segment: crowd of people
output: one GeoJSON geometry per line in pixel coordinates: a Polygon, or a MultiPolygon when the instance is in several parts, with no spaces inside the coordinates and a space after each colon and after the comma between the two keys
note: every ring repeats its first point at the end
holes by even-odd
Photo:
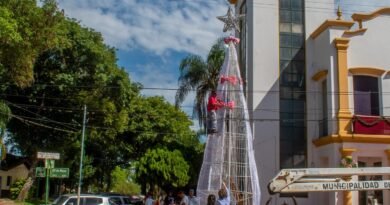
{"type": "MultiPolygon", "coordinates": [[[[149,192],[145,198],[144,204],[147,205],[201,205],[199,199],[195,194],[194,190],[190,189],[187,196],[184,191],[179,191],[175,197],[174,193],[172,191],[168,192],[165,198],[161,196],[157,199],[153,199],[153,194],[149,192]]],[[[218,200],[214,194],[210,194],[207,199],[207,205],[230,205],[230,197],[229,190],[226,186],[224,182],[222,187],[218,192],[218,200]]]]}
{"type": "Polygon", "coordinates": [[[156,199],[153,198],[153,194],[149,192],[145,198],[145,205],[200,205],[199,202],[199,198],[195,196],[194,190],[192,189],[188,191],[188,196],[186,195],[184,191],[179,191],[175,197],[174,193],[172,191],[168,192],[165,198],[161,196],[156,199]]]}

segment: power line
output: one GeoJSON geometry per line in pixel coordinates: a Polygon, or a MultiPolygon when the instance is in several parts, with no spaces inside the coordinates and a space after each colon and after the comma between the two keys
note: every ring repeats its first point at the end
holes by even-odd
{"type": "MultiPolygon", "coordinates": [[[[306,122],[323,122],[324,120],[325,119],[316,120],[314,119],[300,118],[283,119],[279,118],[248,118],[248,119],[229,117],[225,117],[224,120],[231,121],[240,121],[263,122],[281,122],[285,123],[306,122]]],[[[43,119],[30,117],[14,115],[10,116],[21,121],[25,123],[59,131],[69,133],[77,133],[77,132],[54,127],[40,123],[38,123],[31,120],[37,120],[46,121],[43,119]]],[[[182,134],[183,133],[165,132],[157,132],[141,130],[128,130],[128,132],[133,133],[151,134],[155,135],[157,134],[170,135],[174,135],[181,136],[182,134]]],[[[94,126],[91,125],[86,127],[88,128],[106,130],[115,130],[111,127],[94,126]]],[[[348,122],[352,120],[353,119],[328,119],[325,121],[330,122],[346,121],[348,122]]],[[[82,125],[71,123],[64,123],[64,124],[76,126],[80,127],[82,125]]],[[[204,119],[208,119],[206,118],[201,118],[204,119]]]]}
{"type": "MultiPolygon", "coordinates": [[[[40,117],[40,120],[50,122],[57,124],[59,124],[69,129],[75,129],[71,127],[65,125],[65,123],[56,121],[49,118],[43,116],[37,113],[31,112],[31,111],[19,106],[14,104],[7,101],[6,102],[7,104],[20,109],[25,111],[29,113],[37,116],[40,117]]],[[[27,118],[26,116],[25,118],[27,118]]]]}
{"type": "MultiPolygon", "coordinates": [[[[76,108],[75,109],[71,108],[61,107],[56,107],[46,106],[44,107],[25,104],[14,104],[22,107],[40,109],[51,112],[64,112],[61,110],[67,110],[71,112],[69,113],[72,113],[80,111],[80,109],[76,108]],[[55,110],[58,109],[60,110],[55,110]]],[[[244,110],[257,111],[258,111],[280,112],[281,111],[281,109],[271,108],[260,108],[250,109],[248,108],[244,110]]],[[[315,111],[320,111],[324,110],[321,108],[306,108],[304,113],[307,114],[317,114],[320,112],[316,113],[315,111]],[[310,112],[305,112],[309,110],[310,112]]],[[[88,113],[95,113],[93,112],[110,113],[118,113],[114,111],[112,112],[101,110],[94,110],[88,113]]],[[[384,106],[382,107],[372,107],[370,108],[377,109],[389,109],[390,107],[390,106],[384,106]]],[[[180,108],[184,108],[193,109],[196,107],[194,106],[180,106],[180,108]]],[[[332,109],[327,109],[329,114],[333,111],[337,111],[338,109],[339,108],[334,108],[332,109]]],[[[241,107],[237,107],[233,109],[238,109],[243,110],[245,109],[241,107]]],[[[297,112],[291,112],[285,111],[287,112],[281,112],[282,113],[299,113],[297,112]]],[[[354,110],[354,108],[349,108],[350,112],[354,110]]],[[[162,116],[160,115],[154,115],[150,117],[162,116]]]]}
{"type": "Polygon", "coordinates": [[[23,122],[23,123],[30,124],[46,128],[54,130],[68,133],[73,133],[71,134],[75,133],[75,132],[68,130],[63,129],[54,127],[39,123],[24,119],[19,117],[15,115],[11,115],[11,117],[12,117],[19,120],[23,122]]]}
{"type": "MultiPolygon", "coordinates": [[[[248,119],[233,117],[226,117],[223,119],[232,120],[240,120],[259,121],[291,121],[289,120],[296,121],[323,121],[323,119],[315,120],[314,119],[300,118],[285,119],[277,118],[248,118],[248,119]]],[[[15,116],[16,116],[20,118],[30,119],[33,120],[33,119],[42,121],[53,122],[53,120],[51,120],[51,121],[39,118],[29,117],[17,115],[12,115],[15,116]]],[[[275,111],[276,113],[293,114],[306,114],[308,113],[300,112],[283,112],[275,111]]],[[[108,129],[112,130],[114,128],[109,127],[93,126],[86,126],[90,128],[108,129]]],[[[81,127],[81,125],[79,124],[54,121],[54,122],[59,123],[76,126],[81,127]]],[[[146,115],[149,117],[161,117],[165,115],[163,115],[146,115]]],[[[330,119],[327,121],[337,121],[339,120],[334,120],[330,119]]],[[[201,117],[201,119],[207,119],[207,117],[201,117]]],[[[178,120],[182,118],[177,118],[178,120]]],[[[348,121],[350,120],[345,120],[348,121]]]]}
{"type": "MultiPolygon", "coordinates": [[[[271,90],[266,90],[256,89],[250,90],[246,89],[245,93],[279,93],[281,92],[288,93],[317,94],[323,94],[323,92],[321,91],[309,90],[310,91],[298,90],[289,91],[271,90]]],[[[42,99],[51,99],[66,100],[67,98],[52,97],[42,96],[32,96],[16,94],[12,94],[2,93],[0,96],[19,97],[33,98],[42,99]]],[[[178,91],[179,89],[180,88],[176,88],[152,87],[142,87],[144,88],[140,88],[140,90],[146,90],[165,91],[178,91]]],[[[356,95],[353,91],[343,92],[333,91],[329,91],[325,93],[329,95],[331,94],[344,95],[356,95]]],[[[371,92],[369,93],[378,94],[383,94],[390,95],[390,91],[379,91],[377,92],[371,92]]],[[[228,89],[223,91],[234,92],[243,92],[242,90],[238,89],[228,89]]],[[[195,92],[198,90],[196,89],[189,89],[190,92],[195,92]]],[[[63,86],[61,85],[51,85],[58,87],[63,86]]],[[[78,86],[72,87],[74,86],[70,86],[68,87],[78,88],[78,86]]],[[[85,95],[75,95],[78,96],[82,97],[85,95]]],[[[109,86],[113,89],[115,89],[115,87],[109,86]]]]}

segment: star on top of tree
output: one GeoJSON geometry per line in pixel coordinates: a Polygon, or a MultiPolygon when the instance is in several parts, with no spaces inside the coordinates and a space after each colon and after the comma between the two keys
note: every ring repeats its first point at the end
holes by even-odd
{"type": "Polygon", "coordinates": [[[235,15],[232,10],[230,6],[227,13],[225,16],[219,16],[216,18],[225,23],[224,25],[223,32],[225,32],[229,30],[236,30],[239,32],[240,32],[239,23],[238,25],[239,21],[246,15],[235,15]]]}

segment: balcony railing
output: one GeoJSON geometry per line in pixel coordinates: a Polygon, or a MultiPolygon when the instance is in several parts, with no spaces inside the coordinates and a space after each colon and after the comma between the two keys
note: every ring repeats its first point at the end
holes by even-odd
{"type": "Polygon", "coordinates": [[[386,135],[390,134],[390,117],[378,116],[372,116],[354,115],[352,119],[353,133],[360,134],[369,134],[386,135]]]}

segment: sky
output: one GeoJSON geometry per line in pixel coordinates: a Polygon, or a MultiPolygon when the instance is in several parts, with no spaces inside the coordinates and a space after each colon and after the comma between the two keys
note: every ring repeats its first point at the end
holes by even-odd
{"type": "MultiPolygon", "coordinates": [[[[181,59],[191,54],[206,56],[210,48],[217,38],[224,35],[222,31],[223,23],[215,18],[226,14],[228,5],[226,0],[59,0],[59,7],[65,11],[66,16],[79,20],[81,24],[102,33],[106,44],[117,48],[118,64],[123,67],[130,73],[130,77],[133,81],[140,82],[146,88],[141,92],[145,95],[163,95],[167,101],[174,103],[175,90],[158,90],[149,88],[167,88],[174,89],[178,87],[179,67],[181,59]]],[[[193,95],[192,93],[183,104],[182,109],[192,115],[193,95]]]]}
{"type": "MultiPolygon", "coordinates": [[[[141,92],[145,95],[163,95],[167,101],[174,103],[175,90],[178,86],[179,68],[180,60],[190,54],[206,57],[210,48],[217,38],[226,35],[222,33],[223,24],[215,17],[225,15],[228,7],[227,0],[58,0],[60,8],[65,10],[67,16],[79,20],[81,24],[102,33],[106,44],[117,48],[118,64],[128,71],[132,80],[141,83],[145,89],[141,92]],[[173,90],[159,90],[154,88],[164,89],[168,88],[173,90]]],[[[346,17],[354,13],[372,11],[380,7],[390,5],[390,0],[335,0],[336,5],[340,4],[346,17]]],[[[183,104],[182,109],[190,115],[192,114],[193,94],[191,94],[183,104]]]]}
{"type": "Polygon", "coordinates": [[[354,13],[365,12],[371,12],[376,10],[382,7],[389,7],[390,5],[390,0],[335,0],[336,4],[340,4],[341,7],[346,16],[350,16],[354,13]]]}

